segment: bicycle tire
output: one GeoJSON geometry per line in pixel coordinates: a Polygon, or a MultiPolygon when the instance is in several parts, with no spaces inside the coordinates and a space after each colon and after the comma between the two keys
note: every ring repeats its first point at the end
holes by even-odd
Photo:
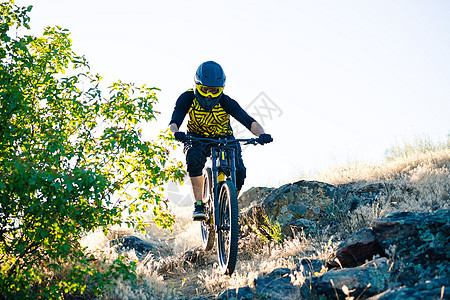
{"type": "Polygon", "coordinates": [[[213,199],[212,194],[212,173],[211,168],[206,168],[203,175],[203,201],[205,206],[206,220],[201,221],[200,225],[202,245],[202,249],[205,251],[211,250],[214,246],[214,242],[215,238],[214,236],[213,221],[213,208],[212,203],[213,199]]]}
{"type": "Polygon", "coordinates": [[[219,184],[218,193],[219,217],[217,240],[218,259],[221,272],[227,275],[231,275],[235,269],[237,259],[238,241],[239,230],[238,219],[238,207],[236,187],[231,181],[224,181],[219,184]]]}

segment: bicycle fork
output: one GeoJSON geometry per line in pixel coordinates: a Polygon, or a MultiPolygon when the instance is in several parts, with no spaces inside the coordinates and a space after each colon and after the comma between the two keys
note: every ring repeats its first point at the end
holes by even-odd
{"type": "Polygon", "coordinates": [[[219,220],[219,183],[219,169],[229,169],[231,174],[231,180],[234,184],[236,181],[235,152],[234,148],[229,149],[229,154],[223,149],[218,149],[218,147],[212,147],[211,152],[213,185],[214,187],[213,193],[214,209],[214,229],[217,234],[219,230],[225,230],[230,228],[218,228],[219,220]],[[216,155],[219,154],[219,157],[216,155]]]}

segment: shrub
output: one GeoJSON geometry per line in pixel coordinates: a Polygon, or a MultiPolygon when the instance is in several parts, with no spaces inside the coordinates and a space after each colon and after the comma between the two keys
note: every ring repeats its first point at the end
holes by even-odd
{"type": "Polygon", "coordinates": [[[78,241],[81,233],[124,222],[139,229],[144,227],[143,212],[152,207],[156,223],[165,228],[171,227],[174,219],[168,210],[160,187],[169,180],[180,180],[184,175],[180,163],[170,160],[168,156],[172,141],[163,134],[156,141],[144,141],[141,135],[140,124],[154,120],[156,116],[154,109],[157,89],[120,82],[114,83],[106,96],[99,88],[101,77],[90,73],[87,59],[72,52],[68,31],[59,27],[46,28],[42,38],[18,34],[28,28],[30,7],[17,7],[12,0],[0,4],[2,16],[0,26],[1,45],[0,52],[0,247],[0,293],[11,298],[37,297],[58,298],[67,293],[83,293],[89,281],[93,282],[92,290],[96,293],[114,276],[132,276],[133,269],[124,266],[119,260],[104,268],[97,268],[93,257],[85,255],[78,241]],[[51,277],[67,265],[71,266],[65,278],[51,277]]]}

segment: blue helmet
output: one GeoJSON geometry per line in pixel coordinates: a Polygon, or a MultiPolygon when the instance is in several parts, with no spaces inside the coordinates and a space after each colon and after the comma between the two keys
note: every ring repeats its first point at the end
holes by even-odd
{"type": "Polygon", "coordinates": [[[221,66],[217,63],[213,61],[208,61],[201,64],[198,68],[195,75],[195,86],[194,93],[199,103],[203,108],[207,110],[211,110],[219,101],[223,95],[223,89],[225,85],[226,77],[224,72],[221,66]],[[215,88],[217,89],[210,89],[215,88]]]}

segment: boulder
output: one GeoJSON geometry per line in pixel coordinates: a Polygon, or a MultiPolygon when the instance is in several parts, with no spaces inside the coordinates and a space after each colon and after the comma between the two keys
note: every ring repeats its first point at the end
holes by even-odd
{"type": "Polygon", "coordinates": [[[336,267],[355,267],[361,265],[367,261],[372,260],[375,255],[383,256],[387,255],[385,253],[377,241],[375,235],[371,229],[364,229],[359,231],[352,235],[339,245],[332,260],[329,262],[329,266],[336,267]]]}
{"type": "Polygon", "coordinates": [[[310,220],[317,221],[322,220],[330,209],[332,209],[333,204],[336,204],[343,199],[343,191],[331,185],[325,183],[313,181],[302,181],[304,180],[285,185],[277,189],[265,198],[262,205],[269,216],[281,224],[286,224],[291,220],[304,218],[310,220]]]}
{"type": "Polygon", "coordinates": [[[240,211],[244,211],[248,210],[252,206],[260,204],[267,196],[269,194],[274,190],[274,188],[260,187],[253,187],[246,191],[239,197],[238,201],[239,205],[239,209],[240,211]]]}
{"type": "Polygon", "coordinates": [[[373,220],[371,226],[377,240],[384,251],[395,251],[396,257],[405,257],[422,253],[426,248],[443,249],[449,260],[450,258],[450,250],[448,246],[450,238],[450,210],[439,210],[433,213],[421,213],[405,212],[395,213],[384,218],[373,220]]]}
{"type": "Polygon", "coordinates": [[[318,221],[313,221],[306,219],[302,218],[300,219],[294,219],[289,222],[289,226],[292,234],[295,237],[303,234],[307,236],[313,233],[317,232],[319,225],[318,226],[318,221]]]}
{"type": "Polygon", "coordinates": [[[112,240],[109,241],[109,245],[117,250],[117,252],[121,254],[129,251],[134,250],[139,260],[141,261],[145,259],[149,253],[156,257],[159,257],[160,247],[154,244],[148,243],[137,237],[133,236],[130,236],[112,240]]]}
{"type": "Polygon", "coordinates": [[[391,280],[391,275],[389,271],[390,265],[387,258],[382,257],[358,267],[339,269],[329,271],[319,276],[306,279],[306,283],[302,286],[301,295],[307,299],[313,295],[325,295],[329,296],[329,299],[337,299],[337,294],[340,297],[345,297],[345,287],[350,291],[352,296],[358,296],[363,294],[367,297],[368,296],[379,294],[387,289],[391,280]]]}
{"type": "Polygon", "coordinates": [[[311,221],[326,221],[331,219],[343,211],[349,210],[349,203],[345,199],[345,192],[341,189],[325,183],[313,181],[299,181],[294,183],[284,185],[279,188],[272,190],[262,201],[260,200],[241,215],[241,226],[247,226],[254,229],[271,226],[267,223],[280,224],[282,233],[286,236],[291,237],[299,230],[299,226],[296,220],[305,219],[311,221]]]}
{"type": "Polygon", "coordinates": [[[372,222],[372,229],[375,235],[377,241],[386,253],[393,257],[396,264],[393,271],[397,273],[397,280],[407,286],[411,286],[421,281],[450,274],[450,250],[449,246],[450,238],[450,210],[439,210],[433,213],[420,213],[406,212],[396,213],[381,219],[377,219],[372,222]]]}

